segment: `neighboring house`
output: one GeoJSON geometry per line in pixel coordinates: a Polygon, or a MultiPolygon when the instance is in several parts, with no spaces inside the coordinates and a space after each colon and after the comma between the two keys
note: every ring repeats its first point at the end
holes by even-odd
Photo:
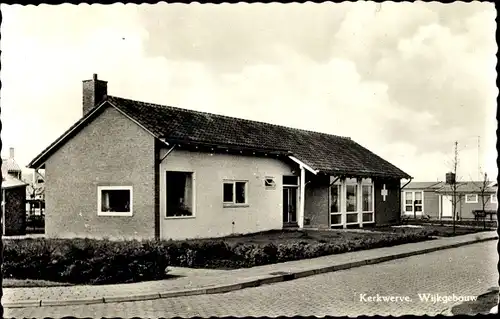
{"type": "Polygon", "coordinates": [[[439,196],[435,191],[443,186],[443,182],[436,181],[438,182],[411,182],[402,189],[402,206],[401,208],[404,215],[422,217],[420,216],[426,215],[436,219],[439,218],[439,196]]]}
{"type": "Polygon", "coordinates": [[[14,148],[10,147],[12,148],[9,148],[9,158],[5,159],[2,160],[2,173],[5,175],[9,175],[20,180],[22,179],[22,171],[20,167],[15,160],[15,155],[14,148]]]}
{"type": "Polygon", "coordinates": [[[202,237],[217,237],[237,233],[248,233],[288,227],[317,227],[321,228],[378,225],[398,223],[400,219],[400,181],[412,177],[348,138],[253,121],[136,101],[107,95],[107,82],[99,80],[95,74],[92,80],[83,81],[83,117],[27,165],[36,170],[45,168],[46,235],[50,237],[86,237],[179,239],[202,237]]]}
{"type": "Polygon", "coordinates": [[[26,217],[25,204],[26,184],[21,179],[21,170],[14,159],[14,149],[10,148],[10,158],[2,161],[2,186],[1,184],[2,198],[1,206],[2,212],[2,231],[3,235],[20,235],[25,234],[26,228],[26,217]]]}
{"type": "MultiPolygon", "coordinates": [[[[426,215],[434,219],[452,219],[453,213],[452,202],[453,204],[453,193],[451,185],[444,182],[410,182],[402,191],[402,210],[403,214],[412,217],[416,211],[416,217],[426,215]]],[[[456,195],[456,210],[458,219],[475,219],[474,211],[483,209],[482,198],[481,193],[484,193],[485,211],[496,211],[498,206],[497,195],[497,185],[489,182],[485,188],[482,181],[471,181],[469,182],[457,182],[456,195]],[[484,188],[483,192],[480,190],[484,188]]],[[[496,219],[496,215],[492,214],[493,218],[496,219]]]]}
{"type": "MultiPolygon", "coordinates": [[[[497,192],[497,187],[492,183],[488,183],[485,188],[482,181],[471,181],[469,182],[457,182],[456,194],[457,198],[457,204],[456,211],[458,219],[475,219],[474,211],[483,209],[483,199],[485,204],[484,210],[492,212],[488,218],[497,219],[496,212],[498,207],[497,192]]],[[[453,201],[453,192],[451,187],[449,184],[445,184],[435,192],[440,196],[440,217],[444,219],[452,219],[453,215],[452,203],[453,201]]]]}

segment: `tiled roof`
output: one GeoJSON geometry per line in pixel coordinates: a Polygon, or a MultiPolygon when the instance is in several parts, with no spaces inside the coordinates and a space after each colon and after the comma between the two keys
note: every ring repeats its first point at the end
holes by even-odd
{"type": "Polygon", "coordinates": [[[21,172],[21,169],[14,159],[8,158],[10,159],[3,159],[2,162],[2,172],[21,172]]]}
{"type": "Polygon", "coordinates": [[[404,189],[417,189],[424,190],[428,189],[431,190],[440,188],[443,184],[443,182],[435,181],[437,182],[412,182],[407,185],[404,189]]]}
{"type": "Polygon", "coordinates": [[[374,176],[409,177],[408,175],[396,167],[355,142],[349,138],[265,123],[166,106],[136,101],[115,97],[107,97],[110,102],[156,135],[172,142],[205,143],[217,145],[238,146],[261,149],[288,151],[306,164],[319,171],[326,173],[349,173],[374,176]]]}
{"type": "MultiPolygon", "coordinates": [[[[466,182],[457,182],[457,186],[456,191],[459,193],[480,193],[483,188],[485,189],[485,193],[494,193],[497,191],[497,187],[492,185],[494,183],[487,183],[486,187],[483,186],[483,181],[470,181],[466,182]]],[[[444,193],[451,193],[452,189],[451,185],[443,183],[442,187],[436,190],[437,192],[444,193]]]]}
{"type": "Polygon", "coordinates": [[[7,189],[12,188],[26,186],[27,184],[20,180],[12,176],[8,175],[3,175],[2,178],[2,184],[1,188],[3,189],[7,189]]]}
{"type": "MultiPolygon", "coordinates": [[[[410,176],[390,163],[353,141],[349,138],[266,123],[161,105],[131,100],[112,96],[108,96],[107,101],[148,130],[155,136],[173,144],[210,145],[228,147],[240,147],[259,150],[267,150],[285,153],[289,153],[316,170],[328,174],[343,174],[357,176],[386,177],[397,178],[409,178],[410,176]]],[[[56,141],[30,163],[30,166],[40,165],[49,154],[49,149],[60,142],[56,141]]],[[[68,132],[80,124],[76,123],[68,132]]]]}

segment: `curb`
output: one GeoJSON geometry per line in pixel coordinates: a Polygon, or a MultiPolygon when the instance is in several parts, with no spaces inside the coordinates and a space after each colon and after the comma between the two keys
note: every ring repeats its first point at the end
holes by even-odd
{"type": "Polygon", "coordinates": [[[278,275],[263,275],[259,278],[236,283],[217,286],[169,291],[162,293],[150,293],[122,296],[114,296],[94,298],[57,300],[23,300],[10,303],[2,303],[4,308],[15,308],[38,307],[57,306],[84,305],[106,303],[141,301],[159,299],[198,295],[226,293],[238,290],[287,281],[325,273],[371,265],[422,254],[484,242],[492,240],[497,240],[499,236],[493,236],[460,243],[450,244],[436,247],[420,249],[420,250],[373,258],[372,258],[314,269],[295,272],[281,273],[278,275]]]}

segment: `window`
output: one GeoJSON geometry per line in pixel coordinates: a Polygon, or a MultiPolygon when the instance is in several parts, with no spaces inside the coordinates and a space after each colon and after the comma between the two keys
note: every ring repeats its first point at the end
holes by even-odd
{"type": "Polygon", "coordinates": [[[274,178],[272,177],[266,177],[264,181],[265,188],[268,189],[274,189],[276,188],[276,184],[274,178]]]}
{"type": "Polygon", "coordinates": [[[405,212],[411,212],[409,213],[415,212],[422,213],[423,211],[423,192],[421,191],[409,191],[405,192],[405,212]]]}
{"type": "Polygon", "coordinates": [[[295,186],[299,185],[298,176],[283,176],[283,185],[291,185],[295,186]]]}
{"type": "Polygon", "coordinates": [[[358,214],[356,213],[354,214],[347,214],[346,217],[346,223],[358,223],[358,214]]]}
{"type": "Polygon", "coordinates": [[[365,212],[369,212],[373,211],[373,186],[371,185],[362,185],[362,210],[365,212]]]}
{"type": "Polygon", "coordinates": [[[247,181],[224,181],[223,186],[223,203],[226,204],[242,205],[247,204],[247,181]]]}
{"type": "Polygon", "coordinates": [[[414,203],[415,211],[418,212],[422,212],[422,192],[415,192],[414,195],[415,198],[414,203]]]}
{"type": "Polygon", "coordinates": [[[467,194],[465,197],[465,202],[468,203],[477,203],[478,201],[478,195],[476,194],[467,194]]]}
{"type": "Polygon", "coordinates": [[[340,214],[332,214],[330,218],[331,218],[331,226],[334,226],[341,225],[342,221],[342,215],[340,214]]]}
{"type": "Polygon", "coordinates": [[[166,171],[166,217],[194,216],[194,201],[193,172],[166,171]]]}
{"type": "Polygon", "coordinates": [[[346,185],[346,204],[347,212],[356,212],[357,210],[357,185],[346,185]]]}
{"type": "Polygon", "coordinates": [[[363,222],[373,222],[373,213],[363,213],[363,222]]]}
{"type": "Polygon", "coordinates": [[[413,193],[411,192],[405,192],[405,211],[408,212],[413,212],[413,193]]]}
{"type": "Polygon", "coordinates": [[[341,186],[339,185],[332,185],[330,189],[331,195],[331,213],[336,213],[340,212],[340,190],[341,186]]]}
{"type": "Polygon", "coordinates": [[[497,196],[496,194],[491,194],[490,201],[490,202],[494,204],[498,203],[497,196]]]}
{"type": "Polygon", "coordinates": [[[133,216],[133,192],[131,186],[98,186],[98,216],[133,216]]]}

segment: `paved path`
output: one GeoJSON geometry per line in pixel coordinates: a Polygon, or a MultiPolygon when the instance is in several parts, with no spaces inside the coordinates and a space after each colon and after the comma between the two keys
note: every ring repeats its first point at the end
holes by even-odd
{"type": "Polygon", "coordinates": [[[466,296],[477,296],[498,285],[497,258],[496,240],[460,247],[351,269],[313,276],[285,282],[221,294],[191,296],[143,301],[74,306],[11,308],[5,309],[5,317],[61,317],[65,316],[88,317],[180,317],[239,316],[326,316],[392,315],[397,316],[406,314],[423,315],[451,314],[450,309],[458,303],[424,302],[419,300],[418,294],[432,294],[466,296]],[[360,294],[388,296],[408,296],[412,301],[388,302],[365,302],[360,299],[360,294]]]}
{"type": "Polygon", "coordinates": [[[391,257],[396,254],[411,254],[427,249],[431,249],[464,243],[483,238],[490,238],[497,235],[496,232],[484,232],[480,233],[440,239],[424,242],[400,245],[391,247],[333,255],[312,259],[288,262],[279,264],[227,271],[221,275],[221,271],[197,271],[190,273],[179,273],[188,276],[175,279],[128,284],[92,286],[53,287],[37,288],[5,288],[2,303],[6,308],[15,303],[25,306],[39,306],[42,299],[42,305],[59,304],[63,302],[70,303],[74,301],[92,303],[107,301],[128,300],[132,301],[144,299],[150,295],[149,299],[158,298],[158,294],[177,293],[182,293],[189,289],[202,289],[227,285],[231,285],[273,277],[270,273],[279,272],[311,272],[316,269],[326,269],[330,267],[342,266],[351,263],[362,263],[366,260],[391,257]]]}

